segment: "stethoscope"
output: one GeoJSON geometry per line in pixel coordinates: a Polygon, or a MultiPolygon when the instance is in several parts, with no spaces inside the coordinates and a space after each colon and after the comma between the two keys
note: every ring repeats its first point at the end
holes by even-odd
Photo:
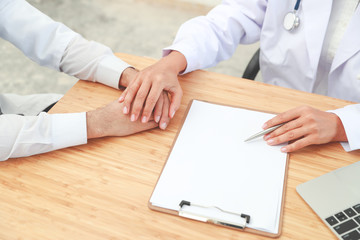
{"type": "Polygon", "coordinates": [[[297,0],[293,11],[286,14],[284,18],[284,28],[289,31],[292,31],[298,27],[300,23],[300,19],[297,13],[301,0],[297,0]]]}

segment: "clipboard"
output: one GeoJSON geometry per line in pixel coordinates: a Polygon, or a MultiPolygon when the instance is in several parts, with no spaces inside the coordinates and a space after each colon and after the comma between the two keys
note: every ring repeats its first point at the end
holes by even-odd
{"type": "Polygon", "coordinates": [[[225,227],[258,234],[270,237],[277,237],[281,235],[282,222],[288,165],[288,154],[280,152],[281,146],[269,146],[261,138],[245,143],[245,139],[252,134],[259,131],[263,123],[275,115],[248,109],[196,100],[192,100],[188,106],[180,128],[174,141],[166,162],[159,177],[148,204],[150,209],[204,222],[211,223],[225,227]]]}

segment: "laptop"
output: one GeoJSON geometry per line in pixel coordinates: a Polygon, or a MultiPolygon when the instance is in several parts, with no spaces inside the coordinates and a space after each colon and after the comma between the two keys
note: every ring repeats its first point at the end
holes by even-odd
{"type": "Polygon", "coordinates": [[[360,161],[353,164],[340,168],[297,186],[296,190],[306,202],[339,239],[349,240],[360,239],[360,161]]]}

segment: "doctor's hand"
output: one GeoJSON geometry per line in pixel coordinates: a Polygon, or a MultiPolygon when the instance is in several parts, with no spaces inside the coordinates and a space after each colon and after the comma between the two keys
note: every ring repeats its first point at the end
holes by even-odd
{"type": "MultiPolygon", "coordinates": [[[[158,123],[160,129],[165,130],[168,125],[170,121],[169,112],[170,100],[168,95],[167,92],[163,91],[160,96],[155,105],[154,114],[154,119],[156,123],[158,123]]],[[[123,72],[119,81],[119,88],[121,87],[125,87],[129,86],[132,81],[134,81],[139,71],[131,67],[127,68],[123,72]]],[[[123,109],[120,110],[123,111],[123,109]]]]}
{"type": "Polygon", "coordinates": [[[264,140],[266,140],[269,145],[276,145],[287,142],[291,143],[281,148],[281,152],[292,152],[312,144],[321,144],[336,141],[347,141],[345,130],[340,119],[336,114],[322,111],[306,106],[302,106],[290,110],[280,114],[266,122],[263,127],[265,129],[281,123],[285,123],[284,125],[272,132],[264,136],[264,140]]]}
{"type": "Polygon", "coordinates": [[[103,107],[97,109],[86,113],[87,131],[87,135],[88,139],[109,136],[124,136],[129,135],[146,130],[154,128],[158,125],[152,119],[144,124],[139,121],[133,122],[130,121],[130,118],[122,113],[123,104],[120,103],[116,100],[103,107]]]}
{"type": "Polygon", "coordinates": [[[124,102],[123,114],[130,114],[131,121],[136,121],[139,117],[142,123],[146,123],[154,109],[154,107],[156,112],[156,103],[160,100],[162,95],[164,99],[163,91],[167,91],[171,96],[171,101],[168,107],[168,117],[172,118],[180,106],[182,95],[182,90],[178,80],[177,75],[186,68],[186,60],[183,54],[173,50],[169,55],[163,58],[153,65],[139,72],[133,81],[131,81],[129,85],[120,97],[119,102],[124,102]]]}

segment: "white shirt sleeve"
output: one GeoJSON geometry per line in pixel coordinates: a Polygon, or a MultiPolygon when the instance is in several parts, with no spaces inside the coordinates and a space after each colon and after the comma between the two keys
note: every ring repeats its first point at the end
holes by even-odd
{"type": "Polygon", "coordinates": [[[51,151],[62,148],[83,144],[87,143],[86,117],[86,113],[53,114],[40,113],[38,116],[22,116],[11,114],[0,115],[0,160],[5,160],[9,158],[22,157],[51,151]]]}
{"type": "Polygon", "coordinates": [[[54,21],[23,0],[0,0],[0,37],[11,42],[27,56],[34,61],[41,65],[46,66],[79,78],[102,83],[118,89],[118,82],[123,71],[130,65],[121,60],[114,55],[111,49],[99,43],[86,40],[63,24],[54,21]]]}
{"type": "MultiPolygon", "coordinates": [[[[54,21],[23,0],[0,0],[0,37],[9,41],[22,51],[28,57],[41,65],[49,67],[83,79],[98,82],[117,88],[121,74],[129,65],[116,57],[108,47],[98,43],[88,41],[61,23],[54,21]]],[[[0,160],[17,157],[27,156],[85,143],[87,142],[86,119],[86,113],[60,114],[50,114],[42,113],[38,116],[23,116],[8,114],[0,115],[0,160]]]]}
{"type": "Polygon", "coordinates": [[[163,50],[163,56],[168,55],[172,49],[181,52],[185,57],[187,61],[187,67],[184,74],[195,70],[214,66],[219,62],[227,59],[231,57],[240,43],[245,44],[253,43],[259,40],[261,28],[264,19],[267,1],[263,0],[246,1],[224,0],[222,3],[213,9],[205,16],[197,17],[186,22],[181,26],[172,45],[163,50]]]}
{"type": "Polygon", "coordinates": [[[0,37],[12,43],[24,53],[28,57],[41,65],[49,67],[54,69],[59,70],[59,64],[66,47],[69,43],[77,34],[62,24],[54,21],[23,0],[0,0],[0,37]]]}
{"type": "Polygon", "coordinates": [[[329,112],[335,113],[340,119],[341,120],[345,130],[347,136],[348,142],[340,142],[343,147],[345,151],[350,151],[360,149],[360,129],[359,125],[360,121],[360,104],[352,104],[339,109],[328,111],[329,112]]]}
{"type": "Polygon", "coordinates": [[[78,35],[71,40],[71,41],[67,47],[60,62],[60,70],[68,74],[84,80],[89,80],[95,82],[99,82],[117,89],[121,74],[126,68],[130,67],[130,65],[121,60],[114,55],[110,48],[96,42],[87,40],[78,35]]]}

